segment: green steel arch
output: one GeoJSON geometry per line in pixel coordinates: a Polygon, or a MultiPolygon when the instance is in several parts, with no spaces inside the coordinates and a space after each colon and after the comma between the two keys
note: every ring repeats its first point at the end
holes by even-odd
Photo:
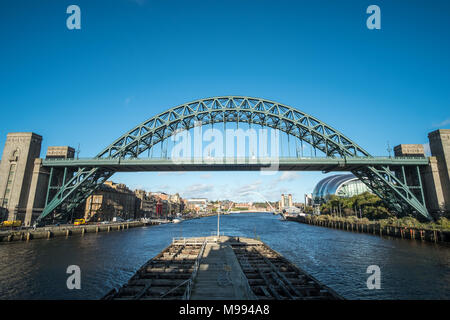
{"type": "Polygon", "coordinates": [[[368,152],[330,126],[307,114],[291,107],[267,100],[247,97],[240,97],[228,96],[203,99],[177,106],[153,117],[142,123],[123,135],[97,155],[97,158],[115,158],[136,157],[156,144],[169,137],[176,131],[182,129],[188,130],[194,127],[196,120],[204,125],[225,122],[238,122],[255,124],[277,129],[301,139],[329,156],[369,156],[368,152]]]}
{"type": "MultiPolygon", "coordinates": [[[[306,142],[322,152],[328,157],[336,158],[359,157],[371,158],[370,154],[342,133],[316,118],[296,109],[276,102],[258,98],[239,96],[224,96],[202,99],[177,106],[159,114],[143,122],[121,136],[97,155],[94,159],[123,159],[134,158],[183,129],[188,130],[192,128],[199,122],[203,125],[232,122],[254,124],[277,129],[306,142]]],[[[80,168],[73,172],[64,172],[63,178],[53,185],[51,179],[45,207],[39,219],[43,219],[57,209],[65,214],[69,213],[74,209],[105,181],[115,173],[102,167],[80,168]]],[[[396,172],[384,167],[367,166],[352,172],[361,179],[394,210],[401,213],[408,211],[415,211],[428,218],[430,218],[423,199],[417,200],[417,193],[409,187],[405,176],[399,178],[396,172]]]]}

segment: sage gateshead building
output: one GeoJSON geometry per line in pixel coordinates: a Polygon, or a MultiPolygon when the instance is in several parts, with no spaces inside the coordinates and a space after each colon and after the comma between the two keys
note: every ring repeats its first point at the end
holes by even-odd
{"type": "Polygon", "coordinates": [[[336,196],[345,198],[364,193],[365,191],[371,192],[371,190],[360,180],[352,174],[338,174],[336,175],[332,175],[325,178],[318,182],[313,191],[312,195],[312,199],[315,204],[320,204],[325,202],[329,199],[331,195],[336,195],[336,196]]]}

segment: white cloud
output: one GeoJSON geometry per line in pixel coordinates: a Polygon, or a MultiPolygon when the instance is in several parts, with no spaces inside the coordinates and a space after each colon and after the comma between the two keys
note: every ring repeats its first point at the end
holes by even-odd
{"type": "Polygon", "coordinates": [[[450,125],[450,118],[446,118],[448,119],[442,121],[442,122],[435,124],[433,124],[433,127],[441,127],[445,126],[450,125]]]}
{"type": "Polygon", "coordinates": [[[300,176],[297,172],[291,171],[284,171],[278,179],[277,179],[279,182],[284,181],[293,181],[299,178],[300,176]]]}
{"type": "Polygon", "coordinates": [[[209,198],[209,197],[214,190],[214,185],[206,184],[194,184],[189,186],[183,191],[179,193],[185,198],[193,198],[202,197],[209,198]]]}
{"type": "Polygon", "coordinates": [[[165,192],[167,192],[165,191],[171,188],[169,185],[165,184],[166,185],[160,185],[156,187],[158,190],[158,191],[165,192]]]}
{"type": "Polygon", "coordinates": [[[239,195],[244,192],[255,191],[260,189],[260,184],[261,186],[262,182],[261,180],[257,180],[253,182],[239,187],[234,189],[236,194],[239,195]]]}
{"type": "Polygon", "coordinates": [[[287,182],[291,182],[296,180],[300,178],[300,174],[296,173],[298,172],[288,171],[284,171],[280,176],[270,182],[267,187],[269,189],[275,190],[280,182],[286,183],[287,182]]]}

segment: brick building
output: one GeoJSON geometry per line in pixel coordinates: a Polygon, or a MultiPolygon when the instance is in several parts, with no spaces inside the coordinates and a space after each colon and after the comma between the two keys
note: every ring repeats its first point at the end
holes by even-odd
{"type": "Polygon", "coordinates": [[[90,221],[103,221],[105,220],[110,221],[115,217],[120,217],[124,219],[136,219],[137,207],[136,208],[137,200],[135,193],[129,189],[123,184],[118,184],[111,181],[106,181],[96,192],[87,198],[85,205],[84,218],[90,221]]]}

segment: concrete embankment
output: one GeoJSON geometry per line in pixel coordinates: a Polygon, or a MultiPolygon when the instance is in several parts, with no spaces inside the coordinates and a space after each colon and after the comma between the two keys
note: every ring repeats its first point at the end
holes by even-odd
{"type": "Polygon", "coordinates": [[[381,236],[390,236],[405,239],[426,241],[435,242],[450,242],[450,232],[448,231],[423,229],[385,225],[381,225],[377,223],[355,223],[340,221],[336,221],[320,220],[308,217],[299,216],[297,217],[286,217],[286,220],[293,221],[318,226],[356,232],[366,233],[381,236]]]}
{"type": "Polygon", "coordinates": [[[34,229],[16,230],[0,233],[0,242],[23,241],[28,241],[34,239],[49,239],[55,237],[78,235],[83,235],[86,233],[90,233],[107,232],[124,230],[132,228],[155,224],[156,223],[145,223],[138,221],[131,222],[126,222],[106,224],[90,224],[78,226],[72,226],[70,225],[57,227],[55,226],[34,229]]]}
{"type": "MultiPolygon", "coordinates": [[[[127,229],[137,227],[152,225],[157,225],[163,223],[172,223],[169,221],[163,222],[163,220],[154,219],[149,222],[134,221],[130,222],[121,222],[105,224],[89,224],[78,226],[69,225],[57,226],[50,226],[34,229],[30,228],[26,229],[6,230],[0,231],[0,242],[22,241],[26,241],[34,239],[49,239],[55,237],[77,235],[77,234],[82,235],[86,233],[90,233],[107,232],[127,229]]],[[[218,215],[214,213],[215,214],[208,214],[187,218],[186,216],[183,220],[187,220],[203,218],[218,215]]]]}

